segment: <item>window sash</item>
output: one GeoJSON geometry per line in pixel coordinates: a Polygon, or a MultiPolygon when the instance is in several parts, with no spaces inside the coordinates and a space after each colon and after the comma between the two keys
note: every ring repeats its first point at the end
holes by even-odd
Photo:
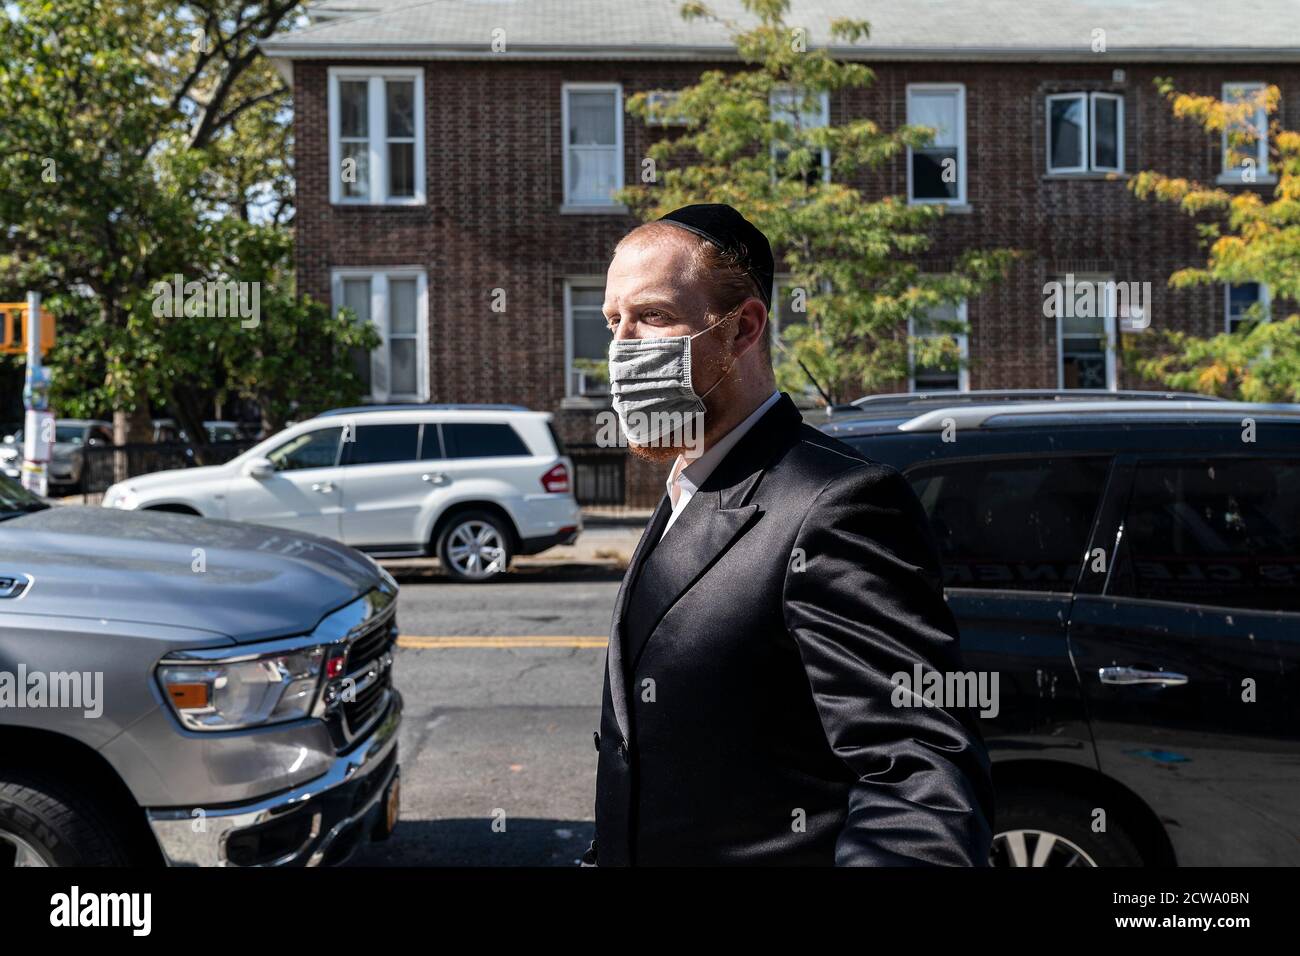
{"type": "Polygon", "coordinates": [[[926,327],[936,323],[959,322],[966,325],[969,305],[965,299],[953,305],[939,306],[926,316],[909,317],[908,330],[909,337],[918,339],[937,338],[951,338],[956,340],[960,353],[961,363],[958,368],[953,370],[928,367],[918,368],[915,364],[913,351],[909,346],[908,373],[908,388],[909,392],[928,391],[945,391],[966,392],[970,391],[969,372],[969,340],[967,332],[953,333],[938,329],[927,332],[926,327]],[[937,379],[943,377],[953,379],[953,387],[927,385],[923,388],[918,385],[920,378],[937,379]],[[952,315],[937,314],[952,309],[952,315]]]}
{"type": "MultiPolygon", "coordinates": [[[[1261,108],[1255,112],[1254,125],[1258,133],[1255,143],[1256,176],[1264,176],[1269,174],[1269,140],[1268,119],[1266,111],[1261,108]]],[[[1225,102],[1233,103],[1248,100],[1265,88],[1265,83],[1257,81],[1250,82],[1227,82],[1223,84],[1221,99],[1225,102]]],[[[1238,163],[1232,163],[1234,157],[1229,142],[1229,130],[1225,129],[1222,134],[1222,172],[1225,176],[1243,178],[1244,167],[1238,163]]]]}
{"type": "Polygon", "coordinates": [[[330,199],[332,204],[416,205],[425,203],[424,127],[423,106],[423,68],[397,68],[380,70],[346,67],[333,67],[329,69],[330,199]],[[365,83],[367,128],[365,136],[341,134],[342,114],[342,84],[349,83],[365,83]],[[412,91],[413,135],[388,135],[388,93],[390,85],[410,84],[412,91]],[[393,185],[395,166],[390,160],[392,146],[410,145],[410,172],[411,192],[394,192],[393,185]],[[357,183],[343,183],[342,178],[342,163],[350,147],[363,147],[357,166],[357,183]]]}
{"type": "Polygon", "coordinates": [[[368,281],[370,285],[369,318],[381,336],[381,344],[370,353],[370,400],[375,402],[396,401],[426,401],[428,394],[428,320],[427,277],[423,271],[409,268],[391,268],[376,270],[343,269],[334,271],[333,278],[335,309],[346,303],[344,296],[347,282],[368,281]],[[415,280],[414,301],[415,331],[394,332],[394,310],[397,298],[392,294],[391,282],[415,280]],[[415,353],[415,391],[394,391],[392,379],[395,363],[393,346],[394,342],[413,342],[415,353]]]}
{"type": "Polygon", "coordinates": [[[1088,171],[1089,143],[1089,112],[1087,95],[1080,93],[1054,94],[1046,97],[1047,161],[1049,173],[1084,172],[1088,171]],[[1079,103],[1078,117],[1079,141],[1077,152],[1077,162],[1073,164],[1056,164],[1055,159],[1056,139],[1053,133],[1053,106],[1057,103],[1066,103],[1072,101],[1079,103]]]}
{"type": "Polygon", "coordinates": [[[938,129],[935,138],[928,146],[915,149],[908,147],[906,158],[907,192],[909,204],[932,203],[963,206],[967,201],[967,177],[965,88],[963,84],[918,84],[908,84],[906,91],[907,121],[909,125],[929,125],[916,115],[920,99],[950,97],[952,102],[952,134],[945,139],[938,129]],[[955,196],[918,196],[917,191],[915,157],[953,152],[956,163],[955,196]]]}
{"type": "Polygon", "coordinates": [[[609,392],[607,383],[596,380],[589,381],[584,374],[575,367],[575,359],[599,360],[607,357],[607,350],[605,355],[578,355],[579,322],[586,324],[605,323],[602,305],[594,303],[579,303],[578,298],[588,298],[578,294],[586,292],[596,292],[603,300],[604,282],[596,278],[567,280],[564,287],[565,379],[565,396],[573,398],[588,398],[607,397],[609,392]]]}
{"type": "Polygon", "coordinates": [[[1123,172],[1125,147],[1124,134],[1125,115],[1123,94],[1104,92],[1068,92],[1045,96],[1046,150],[1047,170],[1049,174],[1101,172],[1123,172]],[[1078,102],[1079,147],[1076,154],[1077,162],[1057,164],[1055,160],[1055,148],[1057,143],[1053,134],[1053,104],[1078,102]],[[1116,162],[1112,165],[1100,163],[1097,154],[1101,138],[1098,134],[1097,105],[1102,102],[1112,103],[1114,120],[1113,138],[1116,162]]]}
{"type": "Polygon", "coordinates": [[[1106,93],[1092,93],[1089,98],[1089,118],[1090,128],[1088,137],[1090,146],[1089,155],[1091,170],[1101,172],[1121,172],[1124,167],[1124,101],[1122,95],[1106,93]],[[1114,122],[1113,141],[1115,145],[1115,163],[1111,165],[1103,165],[1097,159],[1098,145],[1101,139],[1098,132],[1097,109],[1098,102],[1110,102],[1114,104],[1114,122]]]}
{"type": "Polygon", "coordinates": [[[566,205],[593,206],[612,206],[616,204],[613,194],[624,187],[622,88],[620,84],[590,83],[566,83],[562,86],[563,200],[566,205]],[[606,93],[611,95],[611,102],[613,143],[571,143],[574,94],[606,93]]]}
{"type": "MultiPolygon", "coordinates": [[[[1074,316],[1072,312],[1075,302],[1073,295],[1056,317],[1056,326],[1058,369],[1058,388],[1067,388],[1065,377],[1066,358],[1071,356],[1090,357],[1101,356],[1104,362],[1104,389],[1117,390],[1117,369],[1115,359],[1118,304],[1113,277],[1108,275],[1075,275],[1072,289],[1076,290],[1086,284],[1097,287],[1093,300],[1102,311],[1100,316],[1074,316]],[[1099,327],[1092,330],[1082,329],[1068,330],[1067,321],[1099,323],[1099,327]],[[1079,342],[1100,343],[1099,349],[1081,349],[1073,344],[1079,342]]],[[[1055,276],[1056,280],[1064,284],[1065,276],[1055,276]]]]}

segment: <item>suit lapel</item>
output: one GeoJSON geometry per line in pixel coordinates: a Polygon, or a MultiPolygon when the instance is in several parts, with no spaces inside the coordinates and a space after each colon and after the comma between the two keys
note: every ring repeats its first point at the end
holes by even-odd
{"type": "Polygon", "coordinates": [[[660,536],[671,512],[670,498],[665,494],[660,500],[635,550],[621,584],[616,600],[607,654],[607,670],[616,721],[624,738],[628,737],[629,722],[626,694],[622,630],[622,622],[631,588],[642,568],[648,552],[660,536]]]}
{"type": "Polygon", "coordinates": [[[642,638],[636,646],[628,645],[627,654],[631,669],[635,667],[645,646],[659,621],[690,587],[701,577],[747,528],[760,512],[755,504],[724,508],[722,492],[716,490],[706,491],[702,488],[691,499],[670,530],[649,557],[639,582],[634,585],[637,590],[636,612],[654,624],[634,629],[642,638]]]}

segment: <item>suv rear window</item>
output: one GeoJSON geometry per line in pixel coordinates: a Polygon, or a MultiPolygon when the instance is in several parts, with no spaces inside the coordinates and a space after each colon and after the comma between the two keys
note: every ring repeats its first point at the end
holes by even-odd
{"type": "Polygon", "coordinates": [[[441,427],[446,457],[450,459],[461,458],[527,456],[531,454],[524,442],[509,424],[452,423],[443,423],[441,427]]]}
{"type": "Polygon", "coordinates": [[[947,587],[1034,591],[1072,591],[1107,473],[1109,460],[1101,457],[1080,457],[965,461],[919,467],[907,475],[929,519],[938,543],[947,587]]]}
{"type": "Polygon", "coordinates": [[[1300,611],[1300,460],[1219,459],[1175,462],[1149,462],[1138,465],[1124,524],[1124,532],[1106,593],[1136,598],[1215,606],[1280,611],[1300,611]]]}
{"type": "Polygon", "coordinates": [[[418,461],[419,423],[406,424],[382,424],[358,426],[350,440],[345,440],[343,463],[352,465],[418,461]]]}

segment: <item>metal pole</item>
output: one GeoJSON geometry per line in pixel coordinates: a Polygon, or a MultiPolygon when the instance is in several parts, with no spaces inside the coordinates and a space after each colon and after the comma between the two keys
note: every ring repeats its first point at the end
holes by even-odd
{"type": "Polygon", "coordinates": [[[24,462],[22,472],[22,485],[41,497],[48,493],[48,479],[47,468],[54,436],[54,420],[48,409],[48,374],[41,364],[41,296],[39,292],[28,292],[27,361],[25,389],[24,462]]]}

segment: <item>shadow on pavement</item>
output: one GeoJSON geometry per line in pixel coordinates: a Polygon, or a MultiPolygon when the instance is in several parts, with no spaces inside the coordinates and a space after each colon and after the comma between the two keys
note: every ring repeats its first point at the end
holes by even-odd
{"type": "Polygon", "coordinates": [[[575,866],[594,836],[594,822],[528,818],[506,818],[504,832],[493,832],[491,818],[423,820],[402,821],[388,841],[362,846],[347,864],[354,867],[397,866],[575,866]]]}

